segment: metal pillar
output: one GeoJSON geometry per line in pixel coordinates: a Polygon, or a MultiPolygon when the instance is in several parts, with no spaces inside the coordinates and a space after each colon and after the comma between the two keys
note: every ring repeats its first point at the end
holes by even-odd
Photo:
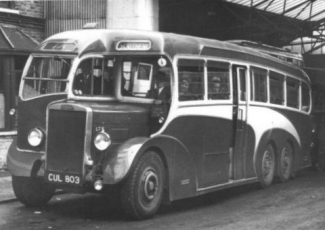
{"type": "Polygon", "coordinates": [[[159,0],[107,0],[107,28],[112,29],[128,29],[151,30],[159,30],[159,0]]]}

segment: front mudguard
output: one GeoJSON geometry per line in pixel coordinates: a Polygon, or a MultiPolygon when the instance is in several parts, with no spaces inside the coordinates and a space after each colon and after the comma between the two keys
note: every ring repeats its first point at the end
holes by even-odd
{"type": "Polygon", "coordinates": [[[133,138],[124,143],[108,157],[104,165],[103,182],[105,184],[115,184],[123,180],[130,173],[132,168],[136,163],[143,153],[150,150],[158,153],[162,158],[166,166],[169,192],[169,199],[174,200],[182,198],[194,196],[196,193],[196,179],[197,171],[195,162],[193,157],[185,146],[179,141],[172,137],[163,135],[159,135],[152,138],[142,137],[144,138],[133,138]]]}
{"type": "Polygon", "coordinates": [[[19,176],[28,177],[32,176],[33,169],[36,164],[36,162],[40,162],[43,155],[42,153],[34,152],[29,152],[21,151],[17,149],[17,139],[15,136],[11,145],[8,151],[7,157],[7,161],[8,171],[14,176],[19,176]]]}
{"type": "Polygon", "coordinates": [[[105,160],[103,170],[103,184],[115,184],[121,181],[126,175],[130,169],[133,162],[136,156],[143,145],[149,138],[145,137],[136,137],[138,138],[133,138],[127,141],[122,144],[113,152],[108,153],[105,160]]]}

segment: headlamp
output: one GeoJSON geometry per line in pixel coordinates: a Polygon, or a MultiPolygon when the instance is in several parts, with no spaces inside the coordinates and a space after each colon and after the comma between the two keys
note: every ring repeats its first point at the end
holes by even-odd
{"type": "Polygon", "coordinates": [[[31,129],[28,135],[28,142],[31,146],[36,147],[40,145],[42,143],[44,136],[43,132],[41,130],[37,128],[32,128],[34,129],[31,129]]]}
{"type": "Polygon", "coordinates": [[[94,139],[94,144],[97,149],[101,151],[106,150],[111,144],[111,138],[108,133],[107,133],[103,131],[102,131],[98,133],[97,133],[94,139]]]}

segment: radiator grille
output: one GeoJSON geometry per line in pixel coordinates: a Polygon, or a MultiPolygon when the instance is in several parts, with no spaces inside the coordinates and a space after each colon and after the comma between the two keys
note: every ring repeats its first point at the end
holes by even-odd
{"type": "Polygon", "coordinates": [[[86,112],[78,111],[71,111],[53,110],[49,110],[48,126],[47,149],[46,165],[47,170],[56,171],[56,172],[73,173],[81,174],[83,166],[84,147],[85,139],[86,112]]]}

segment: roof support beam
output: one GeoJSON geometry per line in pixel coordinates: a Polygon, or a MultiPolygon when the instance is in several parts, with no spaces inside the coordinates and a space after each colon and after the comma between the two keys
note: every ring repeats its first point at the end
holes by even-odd
{"type": "MultiPolygon", "coordinates": [[[[296,18],[301,15],[302,11],[303,13],[307,7],[311,4],[313,3],[311,2],[308,3],[310,4],[306,4],[299,12],[294,18],[296,18]]],[[[311,9],[310,12],[312,11],[311,9]]]]}
{"type": "Polygon", "coordinates": [[[325,9],[315,14],[311,15],[308,19],[310,21],[314,18],[324,13],[325,13],[325,9]]]}
{"type": "MultiPolygon", "coordinates": [[[[323,18],[319,20],[315,23],[314,27],[314,31],[315,30],[319,29],[319,27],[324,26],[325,18],[323,18]]],[[[325,10],[324,11],[325,13],[325,10]]]]}
{"type": "Polygon", "coordinates": [[[311,53],[321,48],[325,45],[325,44],[324,40],[323,42],[319,42],[317,46],[315,45],[316,46],[312,46],[314,47],[309,50],[307,50],[309,51],[304,53],[311,53]]]}
{"type": "Polygon", "coordinates": [[[311,1],[310,4],[310,8],[309,19],[311,17],[313,9],[313,1],[311,1]]]}
{"type": "Polygon", "coordinates": [[[11,48],[15,49],[15,48],[14,44],[13,44],[8,36],[3,29],[1,25],[0,27],[0,30],[6,40],[11,47],[11,48]]]}
{"type": "Polygon", "coordinates": [[[271,4],[272,6],[272,3],[276,0],[271,0],[268,5],[264,8],[264,11],[266,11],[271,4]]]}
{"type": "MultiPolygon", "coordinates": [[[[284,15],[289,12],[294,10],[306,4],[310,4],[310,0],[307,0],[303,2],[292,7],[288,9],[283,11],[282,15],[284,15]]],[[[286,0],[285,3],[286,5],[286,0]]]]}
{"type": "Polygon", "coordinates": [[[256,8],[261,5],[269,1],[270,0],[264,0],[252,6],[254,8],[256,8]]]}

